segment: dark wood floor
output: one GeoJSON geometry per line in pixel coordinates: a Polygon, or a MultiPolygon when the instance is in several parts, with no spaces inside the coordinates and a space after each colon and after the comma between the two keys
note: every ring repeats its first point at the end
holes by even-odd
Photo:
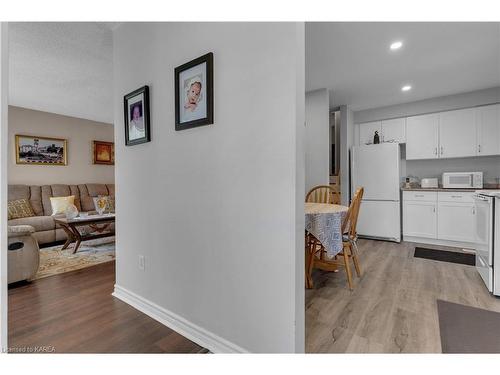
{"type": "Polygon", "coordinates": [[[42,279],[9,288],[9,314],[8,319],[9,327],[8,344],[11,352],[20,352],[34,350],[42,350],[59,353],[203,353],[208,351],[121,301],[111,296],[115,280],[115,262],[109,262],[84,269],[42,279]]]}

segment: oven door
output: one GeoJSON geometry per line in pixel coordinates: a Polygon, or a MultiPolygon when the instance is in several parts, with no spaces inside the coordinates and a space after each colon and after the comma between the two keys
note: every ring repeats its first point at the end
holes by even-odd
{"type": "Polygon", "coordinates": [[[488,266],[492,266],[493,258],[493,222],[494,218],[493,203],[493,198],[486,196],[476,194],[474,195],[475,215],[476,220],[475,225],[475,248],[477,255],[481,257],[483,261],[487,263],[488,266]]]}

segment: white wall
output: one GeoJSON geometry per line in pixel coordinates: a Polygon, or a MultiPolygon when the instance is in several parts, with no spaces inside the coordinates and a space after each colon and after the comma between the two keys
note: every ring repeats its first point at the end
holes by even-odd
{"type": "Polygon", "coordinates": [[[126,147],[120,130],[116,132],[117,236],[117,269],[115,295],[214,351],[291,352],[303,350],[304,269],[303,216],[304,185],[303,180],[302,128],[304,123],[304,25],[291,23],[136,23],[121,25],[114,33],[114,105],[116,124],[123,123],[123,95],[145,84],[150,85],[152,139],[150,143],[126,147]],[[214,125],[176,132],[174,128],[174,68],[209,51],[214,52],[214,125]],[[138,269],[138,254],[146,256],[145,272],[138,269]]]}
{"type": "Polygon", "coordinates": [[[350,177],[349,173],[350,169],[349,156],[349,150],[353,144],[354,132],[353,113],[349,106],[343,105],[340,108],[340,163],[341,185],[341,201],[343,205],[349,205],[350,201],[349,197],[350,181],[350,177]]]}
{"type": "Polygon", "coordinates": [[[483,156],[481,157],[460,158],[448,159],[418,160],[410,160],[406,161],[406,174],[419,179],[431,177],[438,177],[441,183],[442,172],[469,172],[476,171],[483,172],[484,184],[500,184],[500,156],[483,156]]]}
{"type": "Polygon", "coordinates": [[[319,185],[329,185],[329,175],[330,149],[329,140],[330,136],[329,115],[329,94],[327,89],[320,89],[311,92],[307,92],[305,98],[305,110],[306,128],[305,132],[306,138],[306,153],[305,175],[306,191],[308,191],[313,187],[319,185]]]}
{"type": "MultiPolygon", "coordinates": [[[[0,218],[7,218],[7,139],[8,117],[8,40],[7,31],[9,26],[4,22],[0,24],[0,214],[0,218]]],[[[7,324],[7,313],[8,309],[7,302],[7,221],[0,219],[0,352],[4,353],[7,346],[8,329],[7,324]]]]}
{"type": "Polygon", "coordinates": [[[103,123],[18,107],[9,106],[9,127],[8,136],[9,144],[8,167],[8,178],[9,184],[32,184],[36,185],[49,184],[110,183],[114,183],[114,165],[93,165],[93,140],[113,142],[114,138],[114,130],[112,124],[103,123]],[[16,164],[15,149],[15,134],[43,136],[68,139],[68,166],[20,165],[16,164]]]}

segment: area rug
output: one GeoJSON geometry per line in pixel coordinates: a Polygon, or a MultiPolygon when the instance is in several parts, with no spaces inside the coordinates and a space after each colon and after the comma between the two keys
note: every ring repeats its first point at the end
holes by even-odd
{"type": "Polygon", "coordinates": [[[100,239],[82,242],[77,252],[73,254],[72,244],[68,249],[62,250],[62,245],[54,246],[40,249],[40,264],[38,272],[33,279],[39,279],[96,265],[102,263],[115,260],[115,237],[108,237],[100,239]]]}
{"type": "Polygon", "coordinates": [[[437,300],[438,313],[442,348],[442,353],[500,353],[500,313],[449,302],[441,300],[437,300]]]}
{"type": "Polygon", "coordinates": [[[438,250],[418,247],[415,248],[414,257],[440,261],[455,263],[473,266],[475,266],[475,255],[470,253],[463,253],[451,251],[438,250]]]}

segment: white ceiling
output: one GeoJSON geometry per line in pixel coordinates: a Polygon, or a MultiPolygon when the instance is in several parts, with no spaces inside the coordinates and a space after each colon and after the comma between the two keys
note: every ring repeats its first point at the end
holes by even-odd
{"type": "Polygon", "coordinates": [[[306,91],[327,87],[330,91],[330,103],[332,107],[340,105],[351,105],[353,110],[368,109],[492,87],[500,85],[500,23],[306,23],[306,91]],[[402,40],[404,45],[399,51],[390,51],[389,46],[395,40],[402,40]],[[400,87],[409,83],[413,88],[408,92],[402,92],[400,87]]]}
{"type": "Polygon", "coordinates": [[[118,23],[96,23],[88,22],[76,23],[30,23],[9,23],[9,52],[10,56],[9,67],[9,103],[13,105],[81,118],[110,123],[113,123],[112,89],[113,72],[112,67],[112,29],[118,23]]]}

